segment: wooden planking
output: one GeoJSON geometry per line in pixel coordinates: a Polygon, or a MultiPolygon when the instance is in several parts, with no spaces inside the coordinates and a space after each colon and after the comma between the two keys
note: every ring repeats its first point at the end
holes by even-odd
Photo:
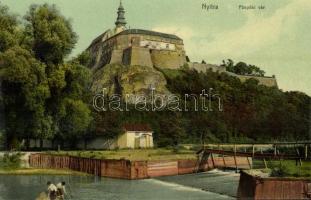
{"type": "Polygon", "coordinates": [[[178,161],[150,161],[152,162],[148,162],[147,166],[148,172],[148,176],[150,177],[154,177],[172,175],[178,175],[178,161]]]}
{"type": "Polygon", "coordinates": [[[308,198],[306,193],[307,193],[306,189],[308,184],[310,184],[311,180],[306,179],[290,178],[264,178],[252,176],[242,171],[239,184],[238,195],[238,199],[252,199],[256,200],[263,199],[306,199],[308,198]]]}

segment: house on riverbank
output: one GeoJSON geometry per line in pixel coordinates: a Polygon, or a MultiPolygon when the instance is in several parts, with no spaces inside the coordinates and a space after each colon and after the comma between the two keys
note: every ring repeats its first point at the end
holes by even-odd
{"type": "Polygon", "coordinates": [[[123,133],[118,137],[117,142],[117,147],[122,149],[123,148],[153,148],[154,144],[153,143],[153,132],[149,125],[147,124],[126,124],[122,126],[123,133]]]}
{"type": "Polygon", "coordinates": [[[149,148],[154,148],[153,137],[153,132],[151,128],[148,124],[140,124],[134,123],[132,124],[124,124],[121,129],[121,131],[119,135],[113,139],[108,139],[103,136],[97,136],[93,138],[87,139],[79,139],[73,148],[71,141],[61,141],[53,140],[55,141],[45,139],[45,140],[40,141],[40,139],[30,139],[29,144],[29,149],[40,149],[41,143],[43,149],[58,149],[59,146],[62,149],[75,149],[98,150],[105,150],[110,149],[110,150],[118,148],[119,149],[126,149],[149,148]]]}

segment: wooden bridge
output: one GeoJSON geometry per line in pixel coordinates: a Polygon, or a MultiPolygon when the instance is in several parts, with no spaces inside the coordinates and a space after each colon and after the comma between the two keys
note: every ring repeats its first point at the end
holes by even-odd
{"type": "Polygon", "coordinates": [[[310,159],[309,153],[311,145],[311,141],[305,141],[301,142],[290,142],[258,144],[212,144],[196,145],[186,144],[182,146],[187,147],[195,147],[199,149],[197,152],[198,156],[198,170],[200,165],[210,158],[214,161],[214,156],[217,155],[223,158],[224,166],[225,164],[225,157],[233,157],[234,159],[236,171],[238,168],[237,157],[245,157],[249,164],[249,168],[252,168],[252,160],[255,159],[263,160],[265,166],[267,169],[267,159],[272,160],[296,160],[296,164],[302,166],[302,160],[306,160],[310,159]],[[295,153],[279,152],[284,148],[291,148],[295,153]]]}

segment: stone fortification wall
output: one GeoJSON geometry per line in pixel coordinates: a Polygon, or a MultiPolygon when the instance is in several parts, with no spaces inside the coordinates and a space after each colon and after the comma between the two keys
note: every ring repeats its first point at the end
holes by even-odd
{"type": "Polygon", "coordinates": [[[118,50],[116,49],[112,51],[111,54],[111,58],[109,63],[112,64],[121,64],[123,59],[123,52],[122,50],[118,50]]]}
{"type": "Polygon", "coordinates": [[[231,76],[234,76],[238,78],[243,82],[251,78],[258,80],[259,84],[271,87],[277,87],[277,82],[275,77],[264,77],[240,75],[229,72],[227,72],[224,66],[220,66],[208,64],[187,62],[186,59],[186,55],[184,49],[183,40],[173,35],[166,34],[149,31],[133,29],[130,29],[111,36],[109,31],[106,32],[99,37],[95,39],[88,49],[91,55],[91,63],[90,67],[93,69],[97,69],[109,64],[120,64],[134,66],[142,66],[173,69],[177,69],[187,64],[190,68],[195,69],[200,72],[205,72],[206,70],[210,70],[221,73],[224,72],[231,76]]]}
{"type": "Polygon", "coordinates": [[[181,54],[175,51],[157,50],[151,50],[151,58],[154,66],[158,68],[162,68],[177,69],[183,66],[186,62],[186,58],[181,54]]]}
{"type": "Polygon", "coordinates": [[[135,47],[131,47],[127,49],[125,49],[123,55],[123,61],[122,61],[124,65],[129,65],[133,66],[135,65],[142,66],[153,67],[153,65],[150,54],[149,49],[145,48],[135,47]]]}
{"type": "Polygon", "coordinates": [[[230,72],[226,72],[228,75],[237,77],[238,78],[242,81],[240,82],[245,82],[247,80],[252,78],[258,80],[259,82],[259,84],[264,85],[270,87],[278,87],[276,78],[274,77],[262,77],[258,76],[244,75],[240,75],[230,72]]]}
{"type": "Polygon", "coordinates": [[[187,63],[189,67],[189,68],[197,70],[199,72],[206,72],[208,70],[212,70],[214,72],[220,72],[218,73],[226,72],[226,70],[225,66],[219,66],[210,64],[196,63],[189,62],[187,63]]]}
{"type": "Polygon", "coordinates": [[[182,66],[186,61],[186,57],[184,49],[183,41],[179,38],[175,36],[166,34],[158,33],[150,31],[136,30],[126,30],[109,38],[105,37],[108,35],[103,34],[102,36],[95,39],[87,50],[91,56],[91,63],[89,67],[93,69],[102,67],[107,64],[122,64],[137,65],[141,63],[145,66],[160,66],[170,68],[176,68],[182,66]],[[138,48],[133,51],[131,56],[136,56],[135,58],[131,58],[132,62],[128,62],[129,48],[138,48]],[[150,52],[154,52],[154,53],[155,63],[150,64],[149,60],[150,54],[146,51],[150,52]],[[124,64],[124,54],[126,54],[126,59],[124,64]],[[166,54],[170,51],[170,55],[166,54]],[[140,58],[143,61],[139,61],[140,58]],[[166,46],[168,48],[165,50],[166,46]]]}

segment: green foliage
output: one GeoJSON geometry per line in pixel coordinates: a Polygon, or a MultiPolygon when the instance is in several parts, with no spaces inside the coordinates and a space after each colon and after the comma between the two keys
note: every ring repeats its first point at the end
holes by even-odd
{"type": "Polygon", "coordinates": [[[3,97],[2,102],[4,108],[5,130],[10,148],[15,148],[19,142],[14,142],[26,138],[34,138],[45,139],[58,137],[61,138],[77,138],[88,129],[91,121],[91,113],[87,104],[90,102],[90,94],[88,91],[90,80],[90,72],[84,65],[87,61],[87,55],[82,55],[72,61],[66,62],[64,60],[70,53],[76,43],[77,37],[73,31],[70,22],[59,13],[55,6],[45,5],[32,5],[25,17],[26,22],[23,24],[14,16],[9,13],[7,8],[0,5],[0,28],[1,32],[0,37],[0,73],[3,97]]]}
{"type": "Polygon", "coordinates": [[[79,63],[79,64],[84,66],[88,66],[90,65],[91,59],[90,54],[87,52],[85,51],[83,52],[77,56],[74,60],[75,62],[79,63]]]}
{"type": "Polygon", "coordinates": [[[50,135],[50,121],[46,115],[45,110],[45,101],[50,95],[47,80],[45,73],[45,65],[39,61],[36,60],[29,51],[18,46],[15,46],[0,54],[0,60],[2,60],[1,66],[2,90],[4,102],[6,124],[6,132],[11,133],[12,139],[15,137],[12,134],[16,134],[20,137],[27,137],[30,132],[37,136],[46,136],[50,135]]]}
{"type": "MultiPolygon", "coordinates": [[[[168,89],[173,93],[182,97],[186,94],[195,94],[199,96],[203,89],[213,88],[214,94],[219,94],[224,110],[223,112],[218,111],[218,101],[214,100],[212,102],[213,111],[194,111],[194,103],[190,100],[186,102],[189,112],[171,112],[167,111],[155,112],[145,112],[137,111],[133,108],[129,108],[130,112],[113,112],[109,111],[98,114],[99,118],[95,118],[97,128],[96,132],[111,138],[121,132],[118,128],[124,123],[146,123],[151,125],[154,132],[154,139],[155,143],[158,147],[175,146],[180,143],[205,143],[232,142],[237,143],[242,142],[247,143],[254,142],[285,141],[306,140],[310,139],[308,134],[308,127],[310,118],[309,114],[309,110],[311,103],[311,98],[305,94],[298,92],[283,92],[276,88],[259,85],[258,81],[251,79],[243,83],[237,78],[224,74],[215,73],[210,71],[200,73],[194,70],[185,69],[181,70],[160,70],[165,74],[168,89]]],[[[180,107],[184,108],[184,104],[182,101],[180,107]]]]}
{"type": "MultiPolygon", "coordinates": [[[[131,112],[116,112],[92,113],[89,108],[92,95],[89,90],[91,79],[91,71],[86,67],[90,62],[90,58],[86,51],[70,61],[64,60],[70,54],[77,40],[77,36],[73,30],[69,21],[55,7],[46,4],[31,6],[25,17],[24,23],[15,16],[9,13],[8,8],[0,5],[0,74],[2,90],[0,102],[4,110],[3,114],[6,121],[4,129],[7,141],[12,149],[19,146],[21,139],[28,138],[34,138],[45,139],[50,138],[71,140],[74,144],[75,139],[92,137],[100,135],[110,138],[116,137],[121,131],[120,127],[124,123],[147,123],[151,125],[154,131],[155,143],[159,146],[176,146],[180,143],[223,142],[289,140],[311,140],[308,134],[310,122],[310,97],[303,93],[297,92],[284,92],[276,88],[259,85],[257,80],[250,79],[242,83],[238,78],[209,71],[203,73],[192,70],[186,65],[177,70],[160,70],[165,76],[167,83],[167,88],[173,93],[182,97],[186,94],[200,95],[203,89],[207,90],[211,87],[221,98],[221,102],[224,108],[223,112],[217,111],[219,101],[213,98],[211,104],[214,110],[207,112],[202,111],[194,112],[194,101],[181,102],[182,109],[186,104],[190,112],[141,112],[130,108],[131,112]]],[[[237,74],[248,75],[264,76],[265,72],[255,66],[240,62],[236,64],[231,60],[223,63],[227,70],[237,74]]],[[[114,67],[113,70],[121,70],[114,67]]]]}
{"type": "Polygon", "coordinates": [[[90,123],[91,119],[90,111],[87,105],[85,104],[80,100],[76,100],[68,98],[69,99],[64,99],[62,102],[61,109],[60,124],[60,135],[62,135],[62,138],[69,139],[75,137],[79,136],[78,135],[83,133],[88,127],[90,123]]]}
{"type": "Polygon", "coordinates": [[[183,121],[182,117],[180,113],[176,113],[166,112],[164,117],[160,119],[159,120],[159,133],[157,138],[160,138],[157,142],[158,146],[176,146],[180,143],[181,143],[186,133],[185,134],[185,130],[183,127],[183,121]]]}
{"type": "Polygon", "coordinates": [[[5,136],[5,135],[3,131],[3,130],[0,129],[0,149],[1,151],[3,147],[4,149],[5,143],[5,139],[6,141],[5,136]]]}
{"type": "MultiPolygon", "coordinates": [[[[213,88],[215,93],[220,95],[224,109],[223,113],[216,110],[217,106],[213,100],[214,111],[206,112],[183,112],[181,119],[184,122],[182,126],[186,135],[185,140],[189,142],[197,141],[201,141],[203,134],[205,142],[249,142],[278,140],[283,141],[307,140],[311,137],[307,134],[310,119],[309,110],[310,112],[311,98],[305,94],[300,92],[283,92],[277,88],[260,85],[256,80],[251,79],[243,83],[237,78],[224,74],[220,74],[209,71],[205,73],[200,73],[194,70],[183,70],[179,76],[166,76],[169,90],[174,93],[182,96],[185,94],[194,94],[199,95],[203,89],[213,88]]],[[[169,115],[165,120],[170,120],[169,115]]]]}
{"type": "Polygon", "coordinates": [[[25,31],[27,35],[31,38],[31,44],[34,52],[37,58],[43,62],[48,63],[58,64],[62,63],[64,58],[69,55],[75,44],[77,40],[76,32],[73,32],[70,21],[63,17],[54,5],[51,6],[47,4],[43,5],[32,5],[29,11],[25,17],[27,22],[25,31]]]}
{"type": "Polygon", "coordinates": [[[19,35],[18,24],[17,17],[16,16],[9,13],[8,8],[8,7],[2,5],[0,1],[0,52],[2,52],[18,43],[19,35]]]}
{"type": "Polygon", "coordinates": [[[271,172],[270,175],[270,176],[275,177],[283,177],[288,176],[288,173],[289,169],[284,165],[280,164],[279,167],[274,167],[271,172]]]}
{"type": "Polygon", "coordinates": [[[97,137],[98,136],[102,136],[106,138],[112,139],[121,134],[121,128],[122,124],[121,123],[122,119],[120,118],[122,117],[120,112],[106,111],[108,112],[99,113],[95,113],[94,115],[95,123],[96,121],[94,129],[96,128],[97,129],[92,131],[96,132],[97,137]]]}
{"type": "Polygon", "coordinates": [[[268,167],[272,169],[270,175],[270,176],[275,177],[311,177],[311,162],[309,161],[302,161],[302,165],[300,167],[299,161],[291,160],[282,160],[278,161],[272,161],[268,162],[268,167]]]}
{"type": "Polygon", "coordinates": [[[8,170],[15,169],[19,168],[21,163],[21,159],[20,158],[22,154],[20,153],[16,153],[8,154],[10,153],[5,153],[2,158],[0,156],[0,169],[8,170]]]}
{"type": "Polygon", "coordinates": [[[254,65],[249,65],[243,62],[238,62],[238,63],[234,65],[234,62],[230,59],[228,59],[227,62],[223,60],[222,66],[226,66],[226,70],[230,72],[232,72],[241,75],[250,75],[259,76],[263,76],[265,75],[265,71],[262,70],[258,67],[254,65]]]}

